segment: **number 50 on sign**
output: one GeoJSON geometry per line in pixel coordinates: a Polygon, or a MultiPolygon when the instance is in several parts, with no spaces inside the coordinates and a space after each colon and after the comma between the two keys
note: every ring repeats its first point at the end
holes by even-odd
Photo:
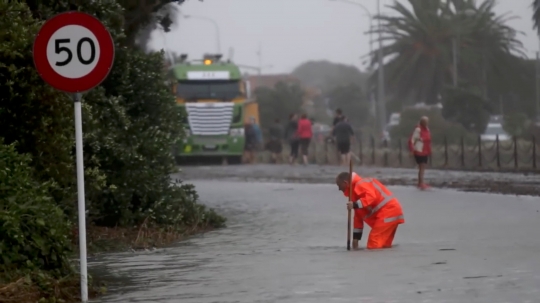
{"type": "Polygon", "coordinates": [[[50,19],[43,25],[34,42],[34,62],[37,70],[45,81],[55,88],[68,93],[78,93],[87,91],[100,84],[107,76],[112,66],[114,59],[114,44],[110,34],[103,24],[97,19],[91,15],[79,12],[68,12],[56,16],[50,19]]]}

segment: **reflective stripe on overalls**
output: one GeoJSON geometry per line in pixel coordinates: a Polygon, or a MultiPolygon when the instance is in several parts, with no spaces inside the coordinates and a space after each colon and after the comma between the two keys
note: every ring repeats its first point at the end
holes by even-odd
{"type": "MultiPolygon", "coordinates": [[[[360,183],[370,183],[374,186],[376,190],[378,190],[383,198],[383,200],[377,205],[373,208],[369,207],[366,208],[369,210],[369,214],[367,214],[365,218],[368,218],[377,212],[388,203],[395,198],[393,195],[390,195],[386,194],[378,184],[373,182],[372,183],[373,179],[367,177],[364,181],[360,183]]],[[[388,223],[402,219],[404,219],[404,215],[400,215],[394,217],[384,218],[384,223],[388,223]]],[[[360,207],[364,207],[359,203],[358,203],[360,207]]]]}

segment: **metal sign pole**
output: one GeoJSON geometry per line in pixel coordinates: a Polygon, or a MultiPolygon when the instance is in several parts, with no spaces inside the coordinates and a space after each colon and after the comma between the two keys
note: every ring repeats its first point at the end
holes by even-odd
{"type": "Polygon", "coordinates": [[[75,119],[76,145],[76,156],[77,178],[78,200],[79,237],[80,255],[80,272],[81,294],[81,302],[88,302],[87,256],[86,243],[86,217],[84,183],[83,143],[82,126],[82,111],[81,107],[82,97],[81,93],[75,93],[73,95],[75,119]]]}
{"type": "Polygon", "coordinates": [[[80,254],[80,272],[81,302],[86,303],[88,299],[87,250],[86,243],[86,220],[83,151],[82,112],[81,106],[82,98],[81,92],[87,92],[100,84],[108,75],[114,63],[115,46],[111,34],[100,20],[89,14],[76,11],[69,11],[57,15],[47,20],[42,26],[36,37],[33,47],[33,56],[36,69],[43,80],[53,87],[70,95],[74,102],[76,146],[76,158],[78,201],[79,242],[80,254]],[[49,46],[55,44],[55,49],[49,46]]]}

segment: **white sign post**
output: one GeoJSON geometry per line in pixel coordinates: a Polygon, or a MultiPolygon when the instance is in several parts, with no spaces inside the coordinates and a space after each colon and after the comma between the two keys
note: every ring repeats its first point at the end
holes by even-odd
{"type": "Polygon", "coordinates": [[[33,49],[34,63],[37,70],[43,80],[56,89],[72,94],[74,103],[76,150],[79,232],[80,260],[81,294],[82,302],[88,302],[88,285],[86,239],[86,221],[83,150],[82,115],[81,103],[82,99],[82,93],[90,90],[101,83],[108,75],[113,65],[115,49],[113,40],[108,30],[97,18],[85,13],[75,11],[71,11],[56,15],[48,20],[41,28],[35,39],[33,49]]]}

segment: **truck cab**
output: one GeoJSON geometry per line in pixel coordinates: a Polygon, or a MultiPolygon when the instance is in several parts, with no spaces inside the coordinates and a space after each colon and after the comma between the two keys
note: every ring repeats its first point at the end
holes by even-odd
{"type": "Polygon", "coordinates": [[[257,124],[259,122],[258,109],[257,105],[251,97],[249,83],[242,77],[239,67],[229,61],[221,61],[221,55],[205,55],[202,60],[187,61],[187,55],[182,55],[180,63],[174,65],[171,70],[172,87],[178,106],[182,107],[185,113],[184,126],[186,137],[176,144],[175,155],[178,158],[195,157],[216,157],[239,163],[243,154],[245,141],[244,134],[244,124],[247,119],[254,118],[257,124]]]}

